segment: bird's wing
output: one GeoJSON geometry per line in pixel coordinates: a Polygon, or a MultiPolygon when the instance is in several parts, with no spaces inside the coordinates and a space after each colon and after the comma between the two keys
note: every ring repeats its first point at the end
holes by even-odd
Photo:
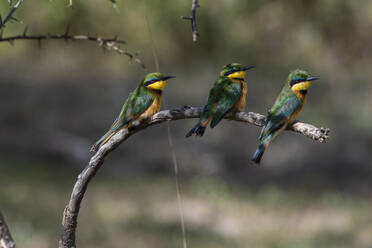
{"type": "Polygon", "coordinates": [[[221,79],[219,78],[215,83],[211,89],[209,93],[208,98],[203,108],[203,110],[200,118],[200,122],[203,122],[209,119],[211,115],[212,115],[219,98],[221,89],[223,83],[221,79]]]}
{"type": "Polygon", "coordinates": [[[290,118],[298,109],[301,105],[301,101],[296,95],[292,94],[293,95],[286,95],[286,97],[279,96],[271,110],[269,112],[265,126],[262,129],[259,140],[261,140],[267,136],[267,135],[275,133],[278,130],[283,127],[290,118]]]}
{"type": "Polygon", "coordinates": [[[231,83],[230,79],[226,78],[220,78],[221,81],[218,88],[218,97],[216,100],[216,104],[214,105],[213,112],[213,117],[212,121],[210,125],[212,128],[216,126],[225,115],[236,105],[240,98],[242,93],[242,87],[241,83],[231,83]]]}
{"type": "Polygon", "coordinates": [[[112,131],[116,131],[118,130],[131,121],[136,119],[150,107],[154,99],[152,93],[144,87],[140,86],[136,90],[131,93],[123,106],[119,115],[114,122],[111,128],[112,131]]]}

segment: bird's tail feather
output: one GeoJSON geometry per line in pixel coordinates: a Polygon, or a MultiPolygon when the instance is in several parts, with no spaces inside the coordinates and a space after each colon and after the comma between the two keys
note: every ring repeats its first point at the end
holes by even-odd
{"type": "Polygon", "coordinates": [[[264,144],[263,146],[262,142],[257,149],[253,156],[252,161],[258,164],[259,164],[261,160],[263,155],[266,148],[264,144]]]}
{"type": "Polygon", "coordinates": [[[252,161],[258,164],[259,164],[266,149],[270,143],[274,136],[272,135],[268,135],[268,136],[263,138],[256,151],[252,158],[252,161]]]}
{"type": "Polygon", "coordinates": [[[202,124],[205,124],[201,122],[197,122],[199,123],[191,129],[186,135],[185,137],[187,138],[193,135],[194,133],[197,136],[203,136],[204,133],[206,128],[206,124],[204,125],[202,124]]]}
{"type": "Polygon", "coordinates": [[[90,150],[91,152],[95,152],[99,150],[98,149],[108,141],[116,132],[110,131],[108,132],[102,137],[92,146],[90,150]]]}

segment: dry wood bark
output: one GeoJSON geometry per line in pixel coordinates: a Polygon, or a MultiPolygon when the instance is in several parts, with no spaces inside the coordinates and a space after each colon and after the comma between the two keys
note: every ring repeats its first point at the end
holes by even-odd
{"type": "MultiPolygon", "coordinates": [[[[103,164],[106,157],[110,153],[124,141],[132,135],[152,125],[159,124],[168,121],[170,121],[193,118],[199,118],[202,112],[202,108],[198,108],[185,106],[183,107],[170,110],[164,110],[159,112],[147,120],[130,129],[131,130],[125,128],[121,130],[116,134],[92,156],[88,164],[78,177],[72,192],[70,200],[63,213],[62,230],[61,238],[59,242],[59,248],[72,248],[76,247],[75,236],[77,225],[77,220],[81,203],[90,181],[92,179],[103,164]]],[[[316,126],[309,124],[296,121],[288,126],[287,130],[296,132],[304,135],[318,142],[324,142],[328,139],[329,129],[314,127],[316,126]]],[[[225,117],[226,119],[243,122],[257,126],[263,126],[266,120],[266,116],[257,113],[249,112],[239,112],[233,115],[229,115],[225,117]]]]}

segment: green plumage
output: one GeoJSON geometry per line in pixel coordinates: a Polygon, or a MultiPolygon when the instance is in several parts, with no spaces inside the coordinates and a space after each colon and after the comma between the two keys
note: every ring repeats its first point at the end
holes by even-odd
{"type": "Polygon", "coordinates": [[[269,110],[265,126],[262,128],[261,133],[259,137],[260,143],[252,159],[255,163],[260,163],[265,150],[273,139],[293,121],[293,120],[301,110],[303,106],[307,92],[307,89],[310,85],[309,81],[315,80],[319,78],[313,77],[309,77],[309,74],[305,71],[297,69],[293,71],[289,74],[288,79],[282,90],[271,109],[269,110]]]}
{"type": "Polygon", "coordinates": [[[125,102],[118,116],[115,120],[108,132],[95,143],[91,149],[92,152],[94,152],[108,140],[114,134],[124,127],[128,127],[131,123],[139,118],[142,114],[146,112],[154,102],[155,99],[153,91],[157,94],[161,94],[161,90],[151,89],[151,85],[156,83],[160,81],[164,81],[168,79],[173,78],[173,76],[164,76],[160,73],[148,73],[145,78],[135,90],[129,94],[129,96],[125,102]]]}
{"type": "Polygon", "coordinates": [[[301,106],[303,99],[300,99],[291,89],[288,84],[286,84],[277,98],[274,104],[268,113],[266,124],[262,129],[261,134],[259,139],[261,140],[268,136],[273,134],[285,125],[291,117],[291,115],[297,112],[301,106]]]}
{"type": "Polygon", "coordinates": [[[128,98],[123,106],[119,115],[114,122],[110,130],[114,132],[118,130],[131,121],[136,119],[150,107],[154,100],[153,93],[143,85],[139,85],[133,92],[131,92],[128,98]]]}
{"type": "Polygon", "coordinates": [[[202,136],[208,123],[210,122],[210,127],[213,128],[220,122],[223,117],[235,108],[241,98],[243,93],[244,73],[242,74],[243,78],[238,78],[232,79],[227,76],[236,73],[243,72],[245,71],[253,67],[245,67],[239,64],[235,63],[233,64],[229,64],[224,67],[220,75],[213,86],[209,93],[208,99],[204,107],[199,121],[194,128],[189,131],[186,135],[186,137],[190,137],[192,134],[196,134],[198,136],[202,136]]]}
{"type": "Polygon", "coordinates": [[[210,91],[208,99],[206,105],[204,106],[203,113],[201,117],[201,121],[205,121],[211,117],[212,118],[211,123],[211,128],[215,127],[220,121],[238,101],[240,99],[242,92],[242,86],[240,82],[234,82],[230,79],[226,77],[219,77],[213,87],[210,91]]]}
{"type": "Polygon", "coordinates": [[[132,92],[130,94],[123,106],[118,117],[116,118],[108,132],[104,136],[99,139],[91,149],[91,151],[95,151],[111,136],[122,128],[127,125],[132,121],[135,120],[150,107],[154,99],[152,93],[146,87],[141,84],[132,92]]]}

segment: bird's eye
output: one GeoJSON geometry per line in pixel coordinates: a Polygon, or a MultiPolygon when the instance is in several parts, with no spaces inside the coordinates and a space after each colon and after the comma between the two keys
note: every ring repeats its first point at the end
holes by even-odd
{"type": "Polygon", "coordinates": [[[303,81],[303,78],[299,77],[295,77],[294,80],[296,83],[303,81]]]}
{"type": "Polygon", "coordinates": [[[157,79],[155,78],[150,78],[147,82],[147,83],[151,83],[156,82],[157,79]]]}

